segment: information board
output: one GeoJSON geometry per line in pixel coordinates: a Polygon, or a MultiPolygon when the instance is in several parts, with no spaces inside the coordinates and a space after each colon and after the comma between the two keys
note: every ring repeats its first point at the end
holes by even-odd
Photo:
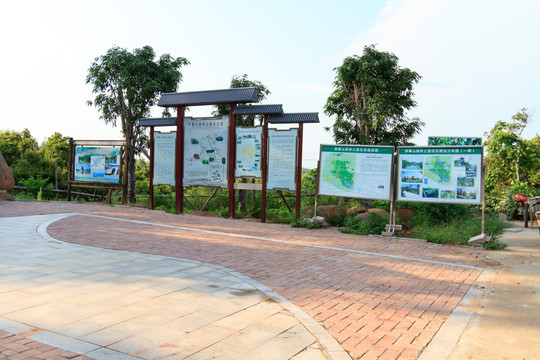
{"type": "Polygon", "coordinates": [[[262,127],[236,127],[236,154],[235,177],[254,177],[261,178],[262,135],[262,127]]]}
{"type": "Polygon", "coordinates": [[[74,174],[74,181],[81,181],[104,182],[115,183],[119,183],[120,163],[120,148],[110,147],[90,147],[76,146],[75,149],[74,174]]]}
{"type": "Polygon", "coordinates": [[[154,132],[154,164],[153,185],[168,185],[175,186],[175,166],[176,132],[163,133],[161,132],[154,132]]]}
{"type": "Polygon", "coordinates": [[[229,116],[219,118],[184,119],[184,163],[183,186],[189,186],[197,185],[204,186],[227,187],[228,140],[229,116]]]}
{"type": "Polygon", "coordinates": [[[398,179],[397,183],[398,189],[397,201],[412,201],[446,203],[481,204],[482,196],[482,146],[469,147],[457,146],[455,147],[400,147],[398,151],[398,179]]]}
{"type": "Polygon", "coordinates": [[[297,129],[282,130],[268,129],[268,141],[269,145],[268,156],[268,166],[267,189],[285,189],[295,191],[295,181],[297,156],[297,129]]]}
{"type": "Polygon", "coordinates": [[[391,183],[394,147],[389,146],[346,145],[321,145],[318,195],[324,195],[383,200],[391,200],[391,183]]]}

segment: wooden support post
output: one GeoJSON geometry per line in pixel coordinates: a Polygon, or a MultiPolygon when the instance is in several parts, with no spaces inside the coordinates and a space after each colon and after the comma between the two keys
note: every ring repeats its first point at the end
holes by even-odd
{"type": "Polygon", "coordinates": [[[267,120],[269,115],[264,115],[263,125],[262,154],[262,187],[261,210],[261,222],[264,223],[266,222],[266,205],[267,195],[266,190],[268,173],[267,169],[268,155],[268,124],[267,120]]]}
{"type": "Polygon", "coordinates": [[[183,214],[184,199],[183,178],[184,163],[183,165],[184,153],[184,118],[185,106],[177,106],[177,113],[176,124],[177,130],[176,136],[175,167],[175,214],[183,214]]]}
{"type": "Polygon", "coordinates": [[[299,123],[298,132],[298,148],[297,153],[296,186],[296,219],[300,218],[301,196],[301,190],[302,168],[302,158],[303,136],[303,123],[299,123]]]}
{"type": "Polygon", "coordinates": [[[200,210],[201,211],[205,211],[206,208],[210,202],[216,194],[219,189],[220,188],[216,187],[210,196],[203,205],[200,210]]]}
{"type": "Polygon", "coordinates": [[[150,157],[149,162],[150,160],[149,173],[149,205],[150,209],[154,209],[154,186],[153,182],[154,174],[154,150],[155,152],[154,145],[155,147],[154,138],[154,126],[150,126],[150,157]]]}
{"type": "Polygon", "coordinates": [[[228,180],[229,201],[228,205],[229,207],[228,212],[229,218],[233,219],[235,216],[235,188],[234,190],[235,176],[236,152],[236,136],[235,132],[236,124],[236,117],[233,113],[236,106],[235,102],[230,104],[230,109],[229,134],[229,152],[228,157],[229,161],[228,166],[228,180]]]}
{"type": "Polygon", "coordinates": [[[73,138],[69,137],[68,148],[68,172],[67,193],[67,201],[71,201],[71,183],[73,180],[74,176],[73,172],[74,164],[74,157],[75,155],[73,143],[73,138]]]}
{"type": "Polygon", "coordinates": [[[291,212],[292,214],[292,210],[285,197],[282,191],[283,190],[277,190],[278,193],[284,202],[290,214],[291,212]]]}

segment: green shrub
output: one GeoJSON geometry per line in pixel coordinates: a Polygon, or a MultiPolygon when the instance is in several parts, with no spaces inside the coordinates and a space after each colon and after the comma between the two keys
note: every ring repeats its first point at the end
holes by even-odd
{"type": "Polygon", "coordinates": [[[290,223],[291,227],[295,227],[298,228],[300,227],[310,229],[319,229],[320,227],[319,223],[310,219],[302,218],[300,218],[295,220],[290,223]]]}
{"type": "Polygon", "coordinates": [[[361,235],[375,234],[379,234],[385,230],[385,226],[388,222],[388,217],[379,215],[375,213],[371,213],[368,220],[364,221],[360,219],[353,216],[347,217],[344,222],[344,228],[339,231],[345,233],[361,235]]]}

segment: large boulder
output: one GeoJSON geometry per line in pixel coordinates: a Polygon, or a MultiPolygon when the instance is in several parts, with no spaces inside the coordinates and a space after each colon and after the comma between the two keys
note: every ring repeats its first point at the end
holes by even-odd
{"type": "Polygon", "coordinates": [[[367,211],[364,207],[358,206],[353,206],[347,210],[347,216],[357,214],[364,213],[367,211]]]}
{"type": "Polygon", "coordinates": [[[365,213],[360,213],[355,216],[354,218],[360,220],[364,221],[368,221],[370,217],[370,213],[368,212],[363,212],[365,213]]]}
{"type": "Polygon", "coordinates": [[[377,214],[381,216],[387,216],[388,214],[388,212],[386,210],[377,208],[371,208],[366,211],[369,213],[373,213],[377,214]]]}
{"type": "MultiPolygon", "coordinates": [[[[317,216],[325,217],[324,218],[327,222],[329,219],[342,217],[346,215],[346,211],[338,205],[323,205],[317,207],[317,216]]],[[[314,215],[314,206],[308,206],[303,213],[303,218],[312,218],[314,215]]]]}
{"type": "Polygon", "coordinates": [[[15,180],[11,170],[0,152],[0,200],[5,199],[11,199],[11,196],[5,191],[12,189],[15,185],[15,180]]]}
{"type": "Polygon", "coordinates": [[[396,209],[396,218],[404,222],[408,222],[409,221],[416,216],[416,212],[414,209],[410,208],[400,208],[396,209]]]}

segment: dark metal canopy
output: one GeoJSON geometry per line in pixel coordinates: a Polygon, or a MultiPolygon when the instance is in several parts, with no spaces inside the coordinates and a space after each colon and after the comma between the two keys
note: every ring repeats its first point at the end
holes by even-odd
{"type": "Polygon", "coordinates": [[[315,113],[286,113],[279,115],[270,115],[268,118],[268,123],[319,123],[318,113],[314,112],[315,113]]]}
{"type": "Polygon", "coordinates": [[[283,114],[283,109],[281,104],[267,105],[262,104],[260,105],[241,105],[236,107],[232,115],[278,115],[283,114]]]}
{"type": "Polygon", "coordinates": [[[175,126],[177,121],[176,117],[167,117],[163,118],[143,118],[139,119],[138,124],[140,126],[146,127],[151,126],[175,126]]]}
{"type": "Polygon", "coordinates": [[[219,90],[198,91],[192,92],[170,93],[163,93],[158,103],[158,106],[167,107],[184,106],[207,105],[227,104],[236,103],[249,103],[258,102],[258,97],[255,87],[249,87],[245,88],[235,88],[219,90]]]}

